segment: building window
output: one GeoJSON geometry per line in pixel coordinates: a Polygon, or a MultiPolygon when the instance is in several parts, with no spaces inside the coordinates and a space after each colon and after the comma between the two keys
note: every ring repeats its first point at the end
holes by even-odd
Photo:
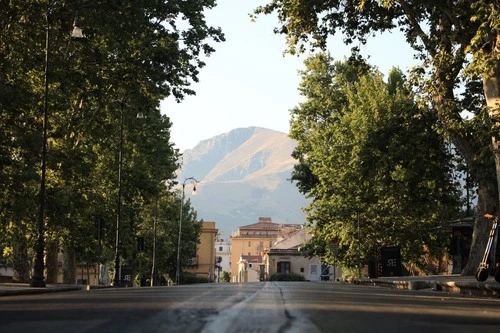
{"type": "Polygon", "coordinates": [[[290,262],[278,262],[277,267],[277,272],[280,273],[290,273],[290,262]]]}
{"type": "Polygon", "coordinates": [[[302,266],[300,269],[301,274],[302,273],[304,273],[304,269],[302,266]]]}
{"type": "Polygon", "coordinates": [[[310,267],[310,274],[313,275],[317,275],[318,273],[318,265],[314,264],[311,264],[310,267]]]}
{"type": "Polygon", "coordinates": [[[219,248],[220,253],[221,252],[223,251],[223,247],[221,245],[219,248]]]}
{"type": "Polygon", "coordinates": [[[248,241],[248,247],[251,247],[251,241],[248,241]]]}
{"type": "Polygon", "coordinates": [[[260,241],[259,245],[262,249],[264,245],[263,246],[263,241],[260,241]]]}

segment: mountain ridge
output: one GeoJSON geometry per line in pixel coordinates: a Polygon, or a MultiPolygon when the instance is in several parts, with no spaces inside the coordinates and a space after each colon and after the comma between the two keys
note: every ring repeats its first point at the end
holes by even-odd
{"type": "Polygon", "coordinates": [[[183,152],[182,167],[178,176],[179,180],[193,177],[198,180],[197,195],[190,198],[193,207],[198,213],[198,218],[207,221],[215,221],[218,229],[227,235],[232,231],[236,231],[239,226],[254,223],[262,216],[269,216],[277,223],[304,223],[304,214],[302,210],[307,204],[306,200],[290,180],[295,160],[290,156],[297,143],[285,133],[258,127],[246,127],[233,130],[199,142],[194,148],[183,152]]]}

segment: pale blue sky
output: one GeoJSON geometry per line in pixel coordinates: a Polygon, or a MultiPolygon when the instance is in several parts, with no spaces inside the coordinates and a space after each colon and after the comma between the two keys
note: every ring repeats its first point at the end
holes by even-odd
{"type": "MultiPolygon", "coordinates": [[[[226,42],[214,44],[216,51],[211,57],[206,59],[207,65],[200,71],[199,82],[192,85],[197,95],[186,97],[180,104],[171,99],[162,102],[162,112],[168,115],[173,123],[171,131],[172,141],[181,151],[192,148],[199,142],[240,127],[257,126],[288,133],[289,127],[289,111],[302,100],[297,90],[300,80],[297,71],[303,68],[303,61],[306,56],[297,57],[283,54],[285,46],[285,37],[273,34],[273,29],[277,24],[276,15],[260,16],[256,22],[251,22],[248,14],[258,5],[265,4],[266,0],[219,0],[216,8],[207,13],[207,21],[209,25],[221,27],[226,36],[226,42]]],[[[412,58],[413,53],[400,33],[394,33],[373,38],[366,46],[360,46],[363,56],[370,55],[369,62],[377,67],[385,74],[395,65],[405,71],[416,62],[412,58]]],[[[343,45],[339,38],[331,38],[328,50],[335,59],[341,60],[349,54],[350,47],[343,45]]]]}

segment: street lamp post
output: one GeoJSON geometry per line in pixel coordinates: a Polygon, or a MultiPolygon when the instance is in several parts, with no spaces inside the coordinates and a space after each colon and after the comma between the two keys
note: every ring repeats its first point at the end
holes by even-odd
{"type": "Polygon", "coordinates": [[[152,259],[151,278],[150,282],[150,286],[153,287],[154,285],[155,273],[156,267],[156,248],[157,228],[157,216],[158,204],[158,200],[156,197],[155,199],[154,215],[153,220],[153,240],[152,259]]]}
{"type": "Polygon", "coordinates": [[[122,166],[123,136],[124,114],[123,110],[124,108],[124,102],[122,98],[120,106],[120,125],[119,144],[118,167],[118,185],[117,208],[117,213],[115,241],[115,262],[114,269],[113,286],[117,287],[121,287],[120,261],[120,235],[121,213],[121,207],[122,185],[122,166]]]}
{"type": "Polygon", "coordinates": [[[46,167],[47,143],[48,113],[48,82],[49,60],[49,53],[50,43],[49,39],[50,35],[50,22],[49,18],[50,14],[50,4],[47,4],[46,19],[45,48],[44,75],[44,105],[42,137],[41,168],[41,177],[39,197],[39,211],[37,225],[37,233],[36,252],[33,273],[30,285],[32,287],[45,287],[46,285],[44,279],[44,235],[45,199],[46,167]]]}
{"type": "Polygon", "coordinates": [[[358,211],[357,216],[357,223],[358,243],[357,241],[358,249],[357,253],[358,265],[358,279],[361,279],[361,243],[360,224],[360,215],[358,211]]]}
{"type": "MultiPolygon", "coordinates": [[[[156,246],[157,230],[158,208],[158,194],[156,194],[155,199],[154,213],[153,220],[153,241],[152,262],[151,275],[150,286],[153,287],[154,285],[155,276],[156,264],[156,246]]],[[[157,181],[158,177],[158,153],[156,150],[155,171],[155,182],[157,181]]],[[[157,142],[156,147],[158,147],[158,143],[157,142]]],[[[158,142],[158,137],[157,140],[158,142]]]]}
{"type": "MultiPolygon", "coordinates": [[[[45,15],[45,42],[44,77],[44,105],[42,129],[41,173],[39,197],[39,208],[37,224],[37,238],[35,250],[35,255],[32,278],[31,277],[30,287],[46,287],[46,284],[44,280],[44,248],[45,244],[44,235],[45,205],[46,171],[47,149],[47,139],[48,123],[49,107],[48,109],[49,94],[48,90],[49,84],[49,65],[50,43],[50,20],[51,2],[48,0],[45,15]]],[[[75,22],[71,38],[82,38],[81,28],[77,27],[75,22]],[[80,34],[75,34],[75,29],[80,31],[80,34]]]]}
{"type": "MultiPolygon", "coordinates": [[[[155,195],[155,199],[153,215],[153,234],[152,255],[152,259],[151,274],[150,285],[152,288],[155,284],[156,262],[156,256],[157,234],[158,208],[158,203],[159,197],[158,199],[159,194],[158,193],[155,195]]],[[[154,175],[155,185],[158,180],[158,157],[159,153],[158,152],[159,140],[158,133],[156,133],[155,140],[156,140],[155,149],[155,162],[154,175]]],[[[138,112],[136,118],[139,119],[144,119],[145,115],[141,112],[138,112]]]]}
{"type": "Polygon", "coordinates": [[[182,185],[182,189],[180,207],[180,211],[179,226],[178,235],[177,256],[176,279],[176,284],[179,285],[180,283],[180,251],[181,245],[182,225],[183,207],[185,191],[185,187],[187,183],[192,183],[193,185],[193,194],[197,193],[196,192],[196,185],[198,182],[194,177],[190,177],[185,179],[182,185]]]}

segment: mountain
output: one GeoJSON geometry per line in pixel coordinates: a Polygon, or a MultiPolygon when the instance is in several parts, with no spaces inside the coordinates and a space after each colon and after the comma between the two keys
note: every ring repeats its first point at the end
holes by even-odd
{"type": "Polygon", "coordinates": [[[259,217],[271,217],[274,223],[304,223],[305,218],[302,209],[307,205],[307,201],[294,184],[289,181],[295,160],[290,156],[297,143],[284,133],[257,127],[239,128],[200,142],[193,148],[183,152],[181,172],[177,175],[180,183],[190,176],[198,180],[196,196],[190,196],[188,186],[185,192],[198,214],[198,218],[207,221],[215,221],[218,229],[223,232],[226,238],[240,226],[257,223],[259,217]]]}

